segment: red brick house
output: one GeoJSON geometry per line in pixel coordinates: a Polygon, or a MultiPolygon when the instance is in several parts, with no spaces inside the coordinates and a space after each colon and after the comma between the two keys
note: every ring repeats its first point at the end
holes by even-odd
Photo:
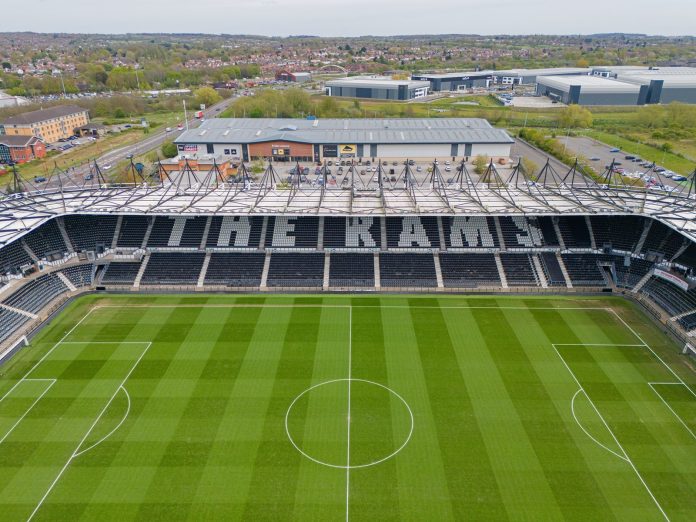
{"type": "Polygon", "coordinates": [[[9,163],[11,162],[21,164],[39,158],[45,157],[46,153],[45,143],[35,136],[16,136],[0,135],[0,163],[9,163]]]}

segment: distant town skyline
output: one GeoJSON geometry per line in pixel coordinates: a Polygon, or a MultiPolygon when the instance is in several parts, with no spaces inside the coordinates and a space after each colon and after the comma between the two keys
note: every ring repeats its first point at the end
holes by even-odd
{"type": "Polygon", "coordinates": [[[195,0],[121,0],[112,3],[89,0],[72,0],[68,6],[49,0],[36,0],[31,17],[21,15],[26,7],[20,2],[7,2],[0,9],[0,32],[24,31],[78,33],[199,33],[254,34],[268,36],[306,35],[337,36],[428,34],[562,34],[639,33],[670,36],[695,35],[693,21],[696,17],[696,4],[691,0],[663,0],[657,4],[648,2],[585,0],[575,8],[538,0],[519,2],[507,0],[431,0],[426,3],[415,0],[354,0],[349,3],[333,0],[195,0]]]}

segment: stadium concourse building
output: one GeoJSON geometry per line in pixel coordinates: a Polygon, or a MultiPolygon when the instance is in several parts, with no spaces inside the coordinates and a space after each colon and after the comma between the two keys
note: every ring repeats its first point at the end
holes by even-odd
{"type": "Polygon", "coordinates": [[[464,159],[482,154],[493,159],[509,158],[513,139],[503,130],[493,128],[487,120],[458,118],[406,119],[236,119],[218,118],[205,121],[200,127],[182,133],[175,141],[180,155],[195,159],[210,156],[242,161],[262,160],[317,162],[334,158],[383,159],[464,159]]]}
{"type": "Polygon", "coordinates": [[[388,77],[359,76],[327,81],[325,85],[325,92],[328,96],[405,101],[426,97],[429,93],[430,83],[426,81],[404,80],[395,80],[388,77]]]}

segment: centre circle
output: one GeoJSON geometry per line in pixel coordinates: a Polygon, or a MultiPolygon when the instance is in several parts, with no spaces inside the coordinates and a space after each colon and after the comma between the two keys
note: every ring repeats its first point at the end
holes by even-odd
{"type": "Polygon", "coordinates": [[[329,467],[347,469],[362,468],[377,465],[395,456],[407,445],[411,438],[414,427],[413,413],[404,398],[392,389],[382,384],[364,379],[346,378],[327,381],[312,386],[298,395],[289,406],[285,416],[285,430],[290,441],[300,454],[314,462],[329,467]]]}

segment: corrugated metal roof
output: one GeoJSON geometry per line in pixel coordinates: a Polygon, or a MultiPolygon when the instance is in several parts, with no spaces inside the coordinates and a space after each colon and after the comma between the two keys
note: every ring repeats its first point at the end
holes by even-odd
{"type": "Polygon", "coordinates": [[[513,143],[512,138],[503,130],[494,128],[485,120],[479,119],[449,118],[435,119],[334,119],[320,120],[280,119],[215,119],[204,122],[200,128],[181,133],[174,142],[184,144],[211,143],[232,143],[236,144],[286,140],[303,143],[321,144],[330,143],[372,143],[376,144],[407,143],[513,143]]]}

